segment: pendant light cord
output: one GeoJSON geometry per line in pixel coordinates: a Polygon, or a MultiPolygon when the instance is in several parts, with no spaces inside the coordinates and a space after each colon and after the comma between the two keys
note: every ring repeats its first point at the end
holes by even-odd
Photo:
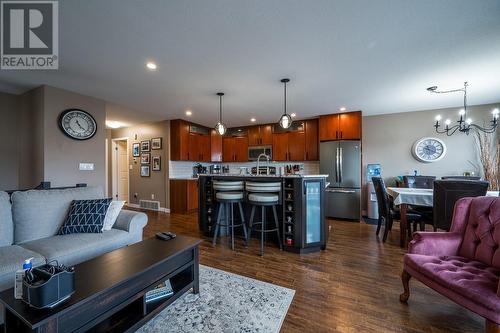
{"type": "Polygon", "coordinates": [[[284,82],[284,114],[287,114],[287,91],[286,86],[287,88],[287,82],[284,82]]]}
{"type": "Polygon", "coordinates": [[[219,95],[220,101],[219,119],[219,122],[222,123],[222,95],[219,95]]]}

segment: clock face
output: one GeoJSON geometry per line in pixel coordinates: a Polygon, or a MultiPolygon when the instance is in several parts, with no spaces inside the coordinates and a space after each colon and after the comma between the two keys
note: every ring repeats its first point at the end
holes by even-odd
{"type": "Polygon", "coordinates": [[[442,140],[436,138],[432,138],[423,138],[415,142],[412,148],[412,153],[414,157],[418,160],[422,162],[433,162],[438,161],[444,157],[446,153],[446,146],[442,140]]]}
{"type": "Polygon", "coordinates": [[[60,116],[59,119],[59,125],[62,131],[68,136],[73,139],[80,140],[85,140],[89,139],[95,135],[97,129],[97,125],[95,119],[89,113],[82,110],[76,109],[65,110],[60,116]]]}

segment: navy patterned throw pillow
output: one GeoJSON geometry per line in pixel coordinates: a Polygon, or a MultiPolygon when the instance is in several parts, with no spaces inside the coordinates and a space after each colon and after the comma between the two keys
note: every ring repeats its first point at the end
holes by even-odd
{"type": "Polygon", "coordinates": [[[102,233],[102,230],[105,216],[111,201],[111,197],[106,199],[84,200],[76,200],[72,201],[67,218],[57,234],[61,235],[79,233],[102,233]]]}

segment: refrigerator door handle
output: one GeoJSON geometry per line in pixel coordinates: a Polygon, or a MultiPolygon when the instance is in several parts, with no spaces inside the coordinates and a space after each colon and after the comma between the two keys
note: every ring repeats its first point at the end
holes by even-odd
{"type": "Polygon", "coordinates": [[[343,148],[339,148],[339,153],[340,151],[339,158],[339,183],[342,183],[342,175],[343,155],[343,148]]]}
{"type": "Polygon", "coordinates": [[[335,163],[335,180],[338,184],[339,180],[339,149],[337,146],[336,150],[335,163]]]}
{"type": "Polygon", "coordinates": [[[344,194],[356,193],[356,191],[354,190],[337,189],[336,189],[329,188],[325,189],[326,192],[335,193],[346,193],[344,194]]]}

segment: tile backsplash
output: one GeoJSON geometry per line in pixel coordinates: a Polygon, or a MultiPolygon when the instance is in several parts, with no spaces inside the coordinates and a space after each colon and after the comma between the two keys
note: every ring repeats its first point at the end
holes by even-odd
{"type": "MultiPolygon", "coordinates": [[[[193,169],[192,171],[193,166],[198,163],[193,162],[177,161],[169,161],[169,178],[181,178],[192,177],[193,169]]],[[[300,161],[302,162],[271,162],[270,165],[277,167],[288,165],[298,164],[303,166],[303,174],[307,175],[310,174],[319,174],[319,161],[310,161],[306,162],[300,161]]],[[[221,165],[229,165],[230,169],[230,173],[240,173],[240,167],[246,167],[250,168],[256,166],[256,162],[243,162],[241,163],[216,163],[221,165]]],[[[215,163],[201,163],[202,165],[208,167],[210,165],[215,163]]]]}

